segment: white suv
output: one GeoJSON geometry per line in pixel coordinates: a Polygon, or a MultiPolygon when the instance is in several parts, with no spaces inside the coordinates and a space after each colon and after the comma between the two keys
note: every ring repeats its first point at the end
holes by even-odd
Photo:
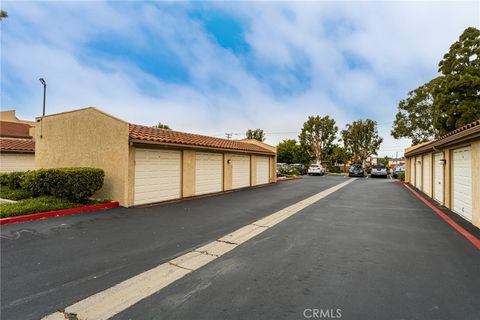
{"type": "Polygon", "coordinates": [[[308,169],[307,173],[309,174],[307,175],[324,175],[325,173],[325,171],[322,165],[314,164],[312,164],[308,169]]]}

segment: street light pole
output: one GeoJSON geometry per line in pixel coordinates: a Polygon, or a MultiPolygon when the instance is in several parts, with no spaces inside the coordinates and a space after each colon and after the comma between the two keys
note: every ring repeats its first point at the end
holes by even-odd
{"type": "Polygon", "coordinates": [[[40,82],[43,86],[43,112],[42,116],[45,116],[45,111],[46,95],[46,83],[44,79],[42,78],[39,79],[40,82]]]}
{"type": "Polygon", "coordinates": [[[43,138],[43,118],[45,115],[46,94],[46,83],[43,77],[39,79],[40,82],[43,86],[43,111],[40,126],[40,138],[43,138]]]}

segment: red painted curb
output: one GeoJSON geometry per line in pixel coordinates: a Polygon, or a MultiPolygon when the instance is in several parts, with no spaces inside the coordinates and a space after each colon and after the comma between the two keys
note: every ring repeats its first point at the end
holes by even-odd
{"type": "Polygon", "coordinates": [[[302,177],[289,177],[291,178],[279,179],[277,177],[277,181],[275,182],[282,182],[294,180],[299,180],[304,178],[302,177]]]}
{"type": "Polygon", "coordinates": [[[109,202],[111,203],[106,203],[94,205],[72,208],[46,212],[37,213],[19,216],[9,217],[0,219],[0,225],[22,222],[33,220],[42,219],[50,217],[60,216],[74,214],[84,212],[88,212],[103,209],[113,208],[119,206],[119,202],[109,202]]]}
{"type": "Polygon", "coordinates": [[[408,189],[418,198],[434,211],[436,213],[456,230],[461,234],[468,240],[478,249],[480,250],[480,239],[476,238],[473,234],[470,233],[454,221],[447,215],[437,208],[411,187],[408,185],[404,183],[404,186],[408,189]]]}

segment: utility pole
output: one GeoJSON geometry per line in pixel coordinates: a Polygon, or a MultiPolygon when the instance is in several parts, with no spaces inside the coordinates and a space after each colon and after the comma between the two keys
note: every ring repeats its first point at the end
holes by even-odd
{"type": "Polygon", "coordinates": [[[227,139],[230,140],[232,137],[233,133],[225,133],[227,139]]]}

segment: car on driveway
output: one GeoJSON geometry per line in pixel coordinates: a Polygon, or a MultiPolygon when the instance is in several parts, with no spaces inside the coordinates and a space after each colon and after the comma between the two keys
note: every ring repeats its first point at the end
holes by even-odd
{"type": "Polygon", "coordinates": [[[371,172],[370,177],[371,175],[371,178],[381,177],[383,178],[387,178],[388,175],[386,166],[384,165],[374,165],[376,166],[372,166],[371,172]]]}
{"type": "Polygon", "coordinates": [[[322,165],[316,164],[311,164],[307,171],[308,175],[324,175],[325,173],[325,171],[322,165]]]}
{"type": "Polygon", "coordinates": [[[364,177],[365,175],[365,171],[362,165],[360,164],[353,164],[349,169],[349,177],[364,177]]]}

